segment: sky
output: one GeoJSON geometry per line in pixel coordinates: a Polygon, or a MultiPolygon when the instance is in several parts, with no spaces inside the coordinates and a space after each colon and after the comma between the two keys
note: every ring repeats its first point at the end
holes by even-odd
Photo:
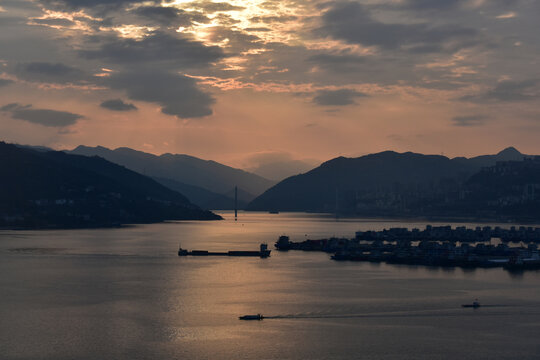
{"type": "Polygon", "coordinates": [[[303,169],[338,156],[355,156],[387,150],[410,151],[454,157],[495,153],[510,145],[527,154],[540,154],[540,22],[540,2],[535,0],[373,0],[351,1],[284,0],[203,1],[73,0],[0,0],[0,140],[69,150],[80,144],[113,148],[125,146],[152,153],[182,153],[272,175],[273,164],[281,164],[281,170],[303,169]]]}

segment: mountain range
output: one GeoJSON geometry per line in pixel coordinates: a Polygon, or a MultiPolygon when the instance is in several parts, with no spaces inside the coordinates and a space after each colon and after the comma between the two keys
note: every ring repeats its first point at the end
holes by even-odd
{"type": "Polygon", "coordinates": [[[99,157],[91,157],[68,154],[58,151],[34,150],[0,142],[0,164],[3,170],[0,182],[0,227],[21,228],[62,228],[108,226],[130,223],[141,223],[188,219],[199,220],[212,220],[220,217],[193,204],[183,195],[168,188],[149,178],[99,157]]]}
{"type": "Polygon", "coordinates": [[[98,156],[137,172],[153,178],[166,186],[183,194],[195,204],[206,209],[234,209],[234,187],[238,187],[239,208],[243,208],[250,201],[276,183],[275,182],[245,171],[227,166],[214,161],[200,159],[192,156],[180,154],[171,154],[155,155],[123,147],[112,150],[101,146],[89,147],[82,145],[66,153],[89,156],[98,156]]]}
{"type": "MultiPolygon", "coordinates": [[[[74,194],[83,200],[81,189],[89,189],[88,178],[98,183],[107,183],[107,192],[97,196],[117,210],[120,205],[133,213],[122,219],[111,219],[110,222],[140,222],[187,217],[178,212],[173,216],[163,209],[156,210],[156,219],[145,218],[141,211],[141,202],[110,201],[112,194],[123,199],[134,197],[162,204],[173,204],[193,211],[191,216],[202,207],[208,209],[232,209],[234,205],[234,187],[238,186],[239,207],[257,211],[294,211],[327,212],[365,216],[488,216],[509,219],[514,213],[525,219],[536,203],[536,191],[540,196],[540,185],[535,182],[540,170],[540,161],[522,153],[511,147],[493,155],[486,155],[469,158],[386,151],[354,158],[339,157],[328,161],[303,174],[292,176],[271,187],[272,181],[245,171],[186,155],[165,154],[158,156],[126,148],[111,149],[81,146],[64,154],[41,147],[19,146],[18,151],[33,155],[34,169],[41,169],[39,163],[62,165],[64,169],[45,174],[45,183],[29,185],[33,172],[21,173],[5,178],[15,184],[17,176],[25,179],[18,185],[23,186],[25,194],[32,197],[23,200],[41,204],[42,199],[68,199],[74,194]],[[59,174],[63,174],[70,184],[68,194],[53,192],[65,187],[59,174]],[[33,192],[48,183],[52,188],[42,189],[45,195],[33,192]],[[81,171],[92,172],[84,182],[81,171]],[[270,187],[255,199],[253,194],[259,193],[270,187]],[[137,183],[146,186],[134,188],[137,183]]],[[[15,196],[10,204],[20,207],[20,197],[15,196]]],[[[8,200],[17,193],[5,192],[3,196],[8,200]]],[[[12,145],[3,144],[5,151],[7,146],[14,152],[12,145]]],[[[198,216],[211,218],[208,212],[198,216]]],[[[107,221],[104,215],[98,222],[107,221]]]]}
{"type": "Polygon", "coordinates": [[[466,182],[468,178],[485,167],[495,165],[497,161],[522,160],[528,156],[511,147],[496,154],[469,158],[460,157],[451,159],[441,155],[426,155],[409,152],[403,153],[388,151],[355,158],[340,157],[333,159],[306,173],[290,177],[277,184],[252,201],[248,206],[248,210],[312,211],[329,212],[357,212],[363,208],[370,211],[377,207],[376,203],[392,203],[392,197],[403,197],[405,193],[429,194],[439,192],[452,185],[466,182]]]}

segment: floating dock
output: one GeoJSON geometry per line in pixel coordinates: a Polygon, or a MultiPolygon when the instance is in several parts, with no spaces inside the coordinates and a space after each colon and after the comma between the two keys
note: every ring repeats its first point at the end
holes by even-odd
{"type": "Polygon", "coordinates": [[[260,251],[239,251],[217,252],[213,252],[205,250],[194,250],[190,251],[183,249],[180,247],[178,251],[178,256],[247,256],[265,258],[270,256],[271,250],[267,250],[267,244],[260,244],[260,251]]]}

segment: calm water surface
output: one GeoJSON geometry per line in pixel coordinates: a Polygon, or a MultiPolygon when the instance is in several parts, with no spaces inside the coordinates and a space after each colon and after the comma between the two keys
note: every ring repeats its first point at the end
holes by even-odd
{"type": "Polygon", "coordinates": [[[335,220],[330,217],[312,214],[291,214],[241,213],[239,222],[234,222],[230,213],[222,213],[227,220],[216,222],[179,222],[137,226],[118,229],[48,231],[0,231],[0,359],[385,359],[540,359],[540,271],[511,274],[500,269],[470,270],[331,261],[326,253],[273,252],[270,258],[180,258],[175,255],[180,242],[183,248],[213,250],[256,249],[261,242],[273,243],[279,235],[286,234],[296,241],[333,235],[353,237],[356,230],[380,229],[395,226],[424,227],[426,223],[364,220],[335,220]],[[237,316],[258,313],[279,318],[260,321],[238,321],[237,316]],[[477,309],[462,309],[459,304],[470,302],[477,296],[482,303],[496,306],[477,309]]]}

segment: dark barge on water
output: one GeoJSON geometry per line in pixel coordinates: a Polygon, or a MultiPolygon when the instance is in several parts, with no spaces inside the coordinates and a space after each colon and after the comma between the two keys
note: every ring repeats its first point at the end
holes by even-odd
{"type": "Polygon", "coordinates": [[[263,320],[264,318],[264,316],[260,314],[255,314],[257,315],[247,315],[241,316],[240,315],[239,320],[263,320]]]}
{"type": "Polygon", "coordinates": [[[267,244],[262,243],[264,244],[260,244],[260,251],[239,251],[217,252],[213,252],[205,250],[195,250],[189,251],[180,247],[178,251],[178,256],[256,256],[262,258],[266,258],[270,256],[271,250],[268,251],[267,244]]]}
{"type": "Polygon", "coordinates": [[[471,304],[463,304],[462,307],[467,308],[475,308],[475,309],[480,307],[481,305],[478,300],[479,299],[475,299],[471,304]]]}

